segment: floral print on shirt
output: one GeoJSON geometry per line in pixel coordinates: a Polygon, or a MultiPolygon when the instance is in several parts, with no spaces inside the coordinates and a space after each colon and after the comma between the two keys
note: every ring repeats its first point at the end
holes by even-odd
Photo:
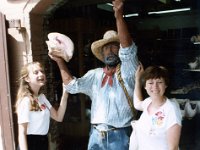
{"type": "Polygon", "coordinates": [[[165,113],[164,112],[160,110],[161,111],[156,112],[154,116],[152,118],[152,125],[155,126],[159,127],[162,126],[165,116],[165,113]]]}
{"type": "Polygon", "coordinates": [[[161,110],[157,112],[152,116],[152,121],[151,119],[152,123],[151,128],[150,127],[149,133],[150,135],[154,135],[154,137],[157,133],[156,128],[161,127],[164,121],[165,115],[164,111],[161,111],[161,110]]]}

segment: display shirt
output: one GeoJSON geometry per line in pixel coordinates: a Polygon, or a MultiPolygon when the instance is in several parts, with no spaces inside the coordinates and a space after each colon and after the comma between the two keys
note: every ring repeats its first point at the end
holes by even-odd
{"type": "Polygon", "coordinates": [[[48,133],[50,120],[50,110],[52,106],[49,102],[44,94],[40,94],[38,97],[38,101],[41,109],[41,111],[30,111],[30,105],[31,107],[30,100],[28,97],[24,97],[19,104],[17,111],[18,115],[18,124],[24,123],[28,123],[27,130],[27,135],[45,135],[48,133]]]}
{"type": "Polygon", "coordinates": [[[168,150],[167,137],[167,130],[171,127],[176,124],[181,125],[182,118],[180,109],[177,102],[167,99],[166,101],[154,114],[150,115],[147,110],[147,109],[151,102],[152,101],[150,97],[149,97],[142,102],[143,112],[140,118],[137,122],[137,133],[139,148],[139,150],[155,150],[159,148],[159,150],[168,150]]]}

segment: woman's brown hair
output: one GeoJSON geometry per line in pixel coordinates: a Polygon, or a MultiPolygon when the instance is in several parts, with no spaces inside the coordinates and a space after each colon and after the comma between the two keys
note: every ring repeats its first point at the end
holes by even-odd
{"type": "Polygon", "coordinates": [[[143,86],[145,85],[146,81],[150,79],[154,79],[163,78],[165,82],[165,83],[168,87],[169,81],[169,76],[168,71],[165,67],[161,66],[150,66],[146,68],[142,76],[142,82],[143,86]]]}

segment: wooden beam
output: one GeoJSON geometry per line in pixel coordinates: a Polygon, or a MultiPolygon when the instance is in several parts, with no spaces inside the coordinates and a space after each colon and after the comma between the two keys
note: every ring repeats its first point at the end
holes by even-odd
{"type": "Polygon", "coordinates": [[[7,49],[6,34],[5,21],[5,17],[0,12],[0,44],[0,68],[1,68],[0,75],[1,82],[0,91],[0,129],[1,133],[0,138],[1,138],[0,142],[2,150],[14,150],[14,141],[13,122],[12,115],[11,102],[10,85],[9,78],[8,59],[7,49]]]}

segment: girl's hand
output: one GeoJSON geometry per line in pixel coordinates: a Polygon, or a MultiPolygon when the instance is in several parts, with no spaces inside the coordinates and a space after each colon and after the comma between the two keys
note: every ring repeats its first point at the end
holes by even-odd
{"type": "Polygon", "coordinates": [[[50,53],[48,54],[50,58],[58,63],[62,61],[64,61],[64,59],[60,57],[56,56],[54,56],[54,55],[50,53]]]}

